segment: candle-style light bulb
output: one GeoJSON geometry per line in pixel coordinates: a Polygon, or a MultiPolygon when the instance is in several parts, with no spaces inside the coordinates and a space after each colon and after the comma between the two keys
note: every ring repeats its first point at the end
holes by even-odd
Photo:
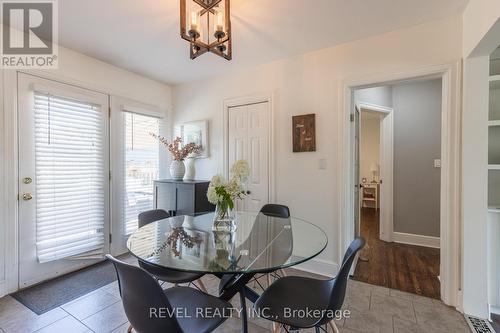
{"type": "Polygon", "coordinates": [[[200,37],[199,26],[199,15],[197,11],[194,10],[189,13],[188,18],[190,24],[189,25],[189,29],[188,33],[191,38],[195,40],[199,38],[200,37]]]}
{"type": "Polygon", "coordinates": [[[224,22],[223,13],[219,11],[218,13],[217,11],[217,18],[216,31],[224,31],[224,22]]]}
{"type": "Polygon", "coordinates": [[[197,31],[198,29],[198,13],[196,11],[192,11],[191,14],[191,30],[193,30],[197,31]]]}
{"type": "Polygon", "coordinates": [[[217,11],[215,15],[214,35],[217,39],[220,39],[224,37],[225,36],[224,27],[224,17],[222,12],[221,11],[217,11]]]}

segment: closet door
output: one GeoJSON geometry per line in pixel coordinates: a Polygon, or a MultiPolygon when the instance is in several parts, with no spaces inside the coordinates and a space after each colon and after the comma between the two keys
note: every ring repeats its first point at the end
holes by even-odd
{"type": "Polygon", "coordinates": [[[246,198],[238,203],[237,210],[260,211],[261,207],[269,202],[269,106],[269,102],[258,103],[238,106],[229,108],[228,147],[229,157],[228,155],[229,169],[238,159],[243,159],[247,160],[250,166],[250,176],[247,184],[248,194],[246,198]]]}

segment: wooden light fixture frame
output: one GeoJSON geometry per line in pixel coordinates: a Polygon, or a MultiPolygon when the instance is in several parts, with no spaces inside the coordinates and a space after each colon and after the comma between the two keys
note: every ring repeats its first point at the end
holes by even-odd
{"type": "MultiPolygon", "coordinates": [[[[195,59],[201,55],[210,52],[215,54],[228,60],[232,60],[232,43],[231,32],[230,9],[230,0],[184,0],[180,0],[180,34],[182,38],[190,43],[190,58],[195,59]],[[215,14],[214,6],[215,7],[223,1],[225,6],[224,8],[225,34],[224,38],[216,39],[212,42],[208,39],[209,43],[208,44],[196,38],[191,37],[188,32],[187,25],[186,1],[192,1],[203,8],[199,13],[200,18],[204,15],[215,14]],[[218,48],[225,44],[227,42],[225,53],[218,48]]],[[[211,31],[209,26],[207,30],[211,31]]]]}

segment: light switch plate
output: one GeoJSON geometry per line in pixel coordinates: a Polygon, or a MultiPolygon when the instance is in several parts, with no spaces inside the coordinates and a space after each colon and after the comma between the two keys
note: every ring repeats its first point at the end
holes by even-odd
{"type": "Polygon", "coordinates": [[[325,170],[327,167],[327,160],[325,159],[319,159],[318,166],[319,169],[321,170],[325,170]]]}
{"type": "Polygon", "coordinates": [[[441,168],[441,159],[435,159],[434,162],[434,167],[437,168],[441,168]]]}

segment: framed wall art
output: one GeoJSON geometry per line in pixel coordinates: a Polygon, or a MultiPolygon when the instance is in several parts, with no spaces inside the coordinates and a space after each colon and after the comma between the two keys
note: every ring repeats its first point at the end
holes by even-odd
{"type": "Polygon", "coordinates": [[[182,138],[184,144],[190,143],[194,143],[201,146],[202,150],[195,158],[205,158],[209,157],[208,127],[208,120],[201,120],[199,121],[193,121],[184,123],[179,126],[180,137],[182,138]]]}
{"type": "Polygon", "coordinates": [[[309,114],[305,115],[292,116],[292,120],[293,152],[311,152],[316,151],[315,114],[309,114]]]}

